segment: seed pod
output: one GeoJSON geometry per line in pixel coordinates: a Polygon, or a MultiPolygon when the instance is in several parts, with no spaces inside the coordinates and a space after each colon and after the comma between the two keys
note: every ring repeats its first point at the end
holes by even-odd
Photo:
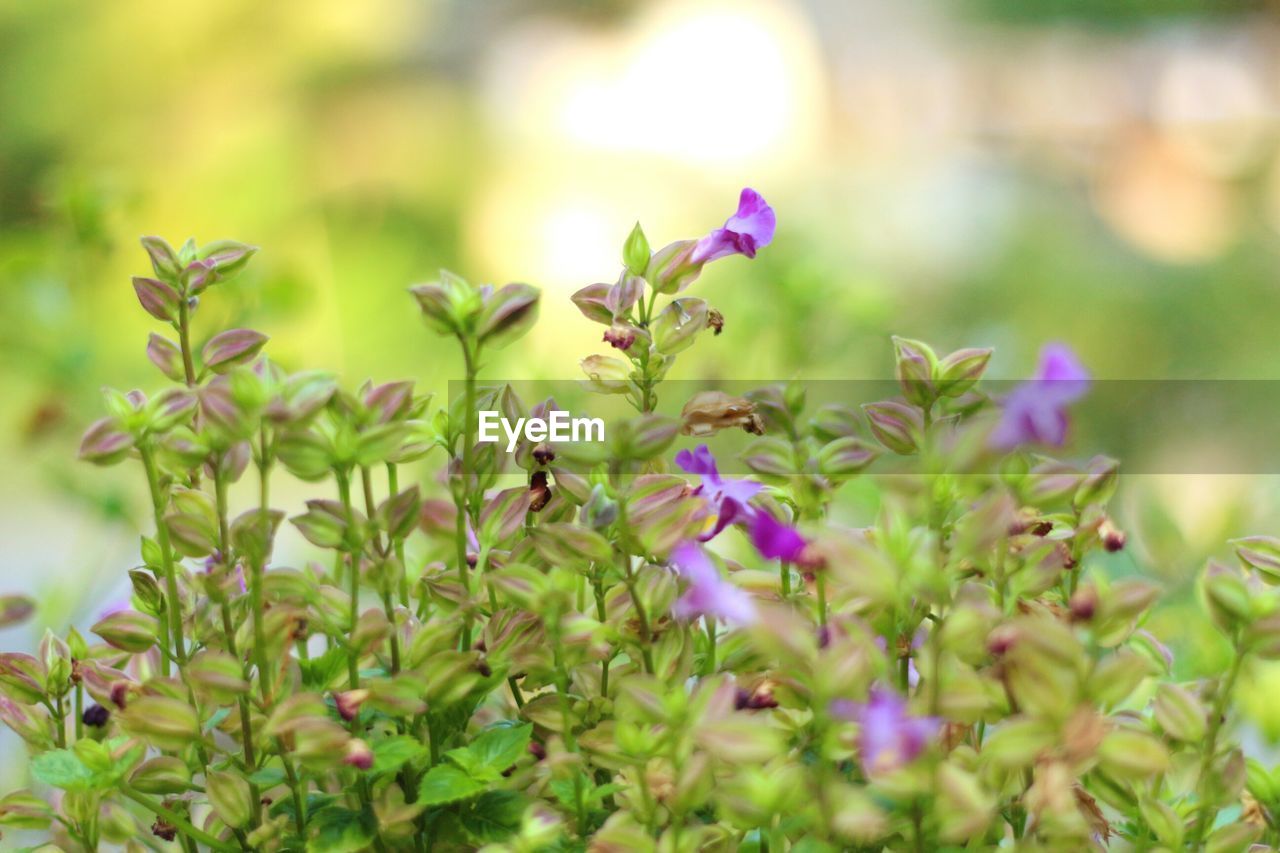
{"type": "Polygon", "coordinates": [[[136,611],[122,611],[107,616],[90,628],[91,632],[96,634],[113,647],[132,654],[139,654],[148,650],[155,644],[158,631],[158,624],[155,618],[136,611]]]}

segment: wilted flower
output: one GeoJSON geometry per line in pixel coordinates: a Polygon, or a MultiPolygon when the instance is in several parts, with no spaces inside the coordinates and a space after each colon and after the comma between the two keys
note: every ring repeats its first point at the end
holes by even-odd
{"type": "Polygon", "coordinates": [[[759,483],[745,479],[725,479],[720,476],[714,456],[706,445],[701,445],[693,451],[682,450],[675,457],[676,464],[687,473],[702,476],[702,484],[693,492],[706,501],[714,517],[714,523],[709,531],[699,538],[703,541],[709,540],[737,519],[752,515],[747,503],[764,487],[759,483]]]}
{"type": "Polygon", "coordinates": [[[737,212],[727,220],[722,228],[717,229],[698,241],[693,250],[691,257],[692,263],[704,263],[734,254],[741,254],[753,259],[757,251],[772,242],[776,226],[776,217],[774,211],[756,191],[750,188],[744,188],[741,193],[737,212]]]}
{"type": "Polygon", "coordinates": [[[755,411],[755,404],[746,398],[732,396],[720,391],[704,391],[696,394],[686,403],[681,412],[681,432],[685,435],[709,435],[724,429],[738,427],[751,434],[758,435],[763,434],[764,428],[761,418],[755,411]]]}
{"type": "Polygon", "coordinates": [[[354,738],[347,742],[344,752],[343,763],[361,770],[367,770],[373,765],[374,759],[373,751],[364,740],[354,738]]]}
{"type": "Polygon", "coordinates": [[[1063,344],[1049,344],[1042,349],[1035,378],[1018,386],[1004,399],[1001,419],[991,437],[992,444],[999,448],[1010,449],[1025,444],[1060,446],[1065,442],[1068,424],[1066,407],[1083,396],[1089,386],[1089,376],[1072,351],[1063,344]]]}
{"type": "Polygon", "coordinates": [[[933,717],[916,717],[908,714],[905,700],[894,692],[881,688],[873,688],[868,702],[860,705],[844,700],[833,701],[831,709],[833,715],[853,720],[859,724],[858,747],[864,771],[870,773],[891,771],[911,762],[922,753],[929,741],[936,737],[940,727],[940,720],[933,717]]]}
{"type": "Polygon", "coordinates": [[[671,562],[689,585],[673,606],[673,614],[676,618],[688,620],[703,616],[719,619],[727,623],[741,625],[753,623],[756,617],[755,605],[748,593],[722,577],[713,562],[698,543],[687,541],[677,546],[671,554],[671,562]]]}
{"type": "Polygon", "coordinates": [[[95,703],[84,711],[82,717],[82,722],[86,725],[93,727],[100,727],[105,725],[110,717],[110,713],[108,709],[101,705],[95,703]]]}

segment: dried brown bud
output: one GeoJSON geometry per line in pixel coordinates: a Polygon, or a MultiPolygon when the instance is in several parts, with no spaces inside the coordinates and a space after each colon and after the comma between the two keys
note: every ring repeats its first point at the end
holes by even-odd
{"type": "Polygon", "coordinates": [[[1048,521],[1041,521],[1034,524],[1030,527],[1030,531],[1034,536],[1043,537],[1049,534],[1053,528],[1053,524],[1048,521]]]}
{"type": "Polygon", "coordinates": [[[546,758],[547,752],[544,745],[536,741],[530,741],[527,748],[529,753],[534,757],[535,761],[541,761],[546,758]]]}
{"type": "Polygon", "coordinates": [[[708,311],[707,320],[708,327],[712,329],[715,336],[721,335],[724,325],[724,318],[722,313],[716,309],[713,308],[708,311]]]}
{"type": "Polygon", "coordinates": [[[177,835],[177,831],[176,827],[168,823],[163,818],[158,818],[151,826],[152,834],[160,838],[165,841],[174,841],[177,835]]]}
{"type": "Polygon", "coordinates": [[[532,453],[533,459],[540,465],[548,465],[555,461],[556,455],[552,446],[546,443],[540,443],[533,448],[532,453]]]}
{"type": "Polygon", "coordinates": [[[1115,553],[1121,550],[1125,547],[1127,540],[1126,534],[1121,530],[1114,526],[1109,519],[1101,524],[1099,531],[1104,547],[1109,553],[1115,553]]]}
{"type": "Polygon", "coordinates": [[[531,497],[528,509],[532,512],[537,512],[544,508],[550,500],[552,493],[547,481],[547,473],[543,471],[535,471],[531,477],[529,489],[531,497]]]}
{"type": "Polygon", "coordinates": [[[343,763],[361,770],[367,770],[373,765],[374,759],[373,751],[365,741],[354,737],[347,744],[344,752],[343,763]]]}
{"type": "Polygon", "coordinates": [[[732,396],[720,391],[705,391],[697,393],[685,405],[681,414],[681,433],[685,435],[706,436],[727,428],[740,427],[749,433],[757,435],[763,434],[764,428],[762,420],[755,412],[755,404],[745,398],[732,396]]]}
{"type": "Polygon", "coordinates": [[[479,660],[476,665],[476,670],[482,677],[487,678],[492,677],[492,670],[485,660],[479,660]]]}

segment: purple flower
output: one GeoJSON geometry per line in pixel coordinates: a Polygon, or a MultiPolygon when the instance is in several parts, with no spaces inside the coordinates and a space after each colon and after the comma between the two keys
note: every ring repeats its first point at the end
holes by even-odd
{"type": "Polygon", "coordinates": [[[710,531],[699,537],[701,541],[708,541],[737,519],[749,517],[753,514],[747,503],[764,488],[761,484],[747,479],[725,479],[720,476],[715,459],[705,443],[693,451],[682,450],[675,457],[676,464],[687,473],[702,476],[702,483],[694,493],[705,499],[716,520],[710,531]]]}
{"type": "Polygon", "coordinates": [[[744,188],[741,193],[737,212],[726,221],[723,227],[712,232],[697,242],[690,257],[692,263],[701,264],[734,254],[741,254],[753,259],[757,251],[772,242],[776,226],[776,217],[774,211],[757,192],[750,188],[744,188]]]}
{"type": "Polygon", "coordinates": [[[756,611],[751,595],[722,577],[714,564],[699,544],[686,540],[675,548],[671,555],[671,562],[689,586],[673,605],[672,612],[677,619],[691,620],[701,616],[708,616],[735,625],[746,625],[755,621],[756,611]]]}
{"type": "Polygon", "coordinates": [[[1024,444],[1037,444],[1060,446],[1065,442],[1068,427],[1067,406],[1081,398],[1089,388],[1089,375],[1070,348],[1062,344],[1049,344],[1042,349],[1035,379],[1017,386],[1004,400],[1001,419],[991,437],[992,445],[1002,449],[1011,449],[1024,444]]]}
{"type": "Polygon", "coordinates": [[[894,770],[914,760],[937,734],[941,723],[937,717],[914,717],[908,714],[905,700],[892,691],[881,688],[872,688],[869,702],[861,705],[845,700],[835,700],[830,709],[834,716],[851,719],[859,724],[858,747],[864,771],[869,774],[894,770]]]}
{"type": "Polygon", "coordinates": [[[762,511],[754,511],[750,523],[751,536],[753,544],[762,557],[790,562],[799,562],[808,543],[801,534],[793,527],[777,520],[769,513],[762,511]]]}

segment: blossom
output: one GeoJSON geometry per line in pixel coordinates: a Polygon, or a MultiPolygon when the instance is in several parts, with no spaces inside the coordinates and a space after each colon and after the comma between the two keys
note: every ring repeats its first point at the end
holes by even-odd
{"type": "Polygon", "coordinates": [[[702,547],[695,542],[686,541],[675,548],[671,555],[671,562],[689,586],[673,605],[672,612],[677,619],[691,620],[704,615],[730,624],[743,625],[753,623],[756,617],[755,605],[750,595],[732,583],[724,579],[702,547]]]}
{"type": "Polygon", "coordinates": [[[701,476],[703,482],[693,493],[706,500],[715,520],[710,530],[698,538],[702,541],[708,541],[736,520],[754,515],[747,503],[764,488],[762,484],[746,479],[726,479],[721,477],[714,457],[705,443],[693,451],[683,450],[676,455],[675,462],[684,472],[701,476]]]}
{"type": "Polygon", "coordinates": [[[763,558],[792,562],[799,561],[807,545],[806,540],[795,528],[777,520],[769,513],[762,511],[756,511],[751,515],[750,528],[752,543],[763,558]]]}
{"type": "Polygon", "coordinates": [[[844,700],[833,702],[831,708],[832,715],[853,720],[859,724],[858,747],[864,771],[869,773],[892,771],[914,760],[937,734],[940,727],[940,719],[932,717],[916,717],[908,714],[905,700],[894,692],[880,688],[873,688],[868,702],[861,705],[844,700]]]}
{"type": "Polygon", "coordinates": [[[715,230],[697,242],[690,257],[691,263],[700,264],[735,254],[740,254],[753,259],[757,251],[772,242],[776,226],[776,217],[774,211],[756,191],[750,188],[744,188],[741,193],[737,212],[726,221],[723,227],[715,230]]]}
{"type": "Polygon", "coordinates": [[[1004,400],[1001,419],[990,439],[994,446],[1007,450],[1028,443],[1060,446],[1065,442],[1068,424],[1066,407],[1084,396],[1089,384],[1089,376],[1071,349],[1062,344],[1049,344],[1042,349],[1035,379],[1017,386],[1004,400]]]}

